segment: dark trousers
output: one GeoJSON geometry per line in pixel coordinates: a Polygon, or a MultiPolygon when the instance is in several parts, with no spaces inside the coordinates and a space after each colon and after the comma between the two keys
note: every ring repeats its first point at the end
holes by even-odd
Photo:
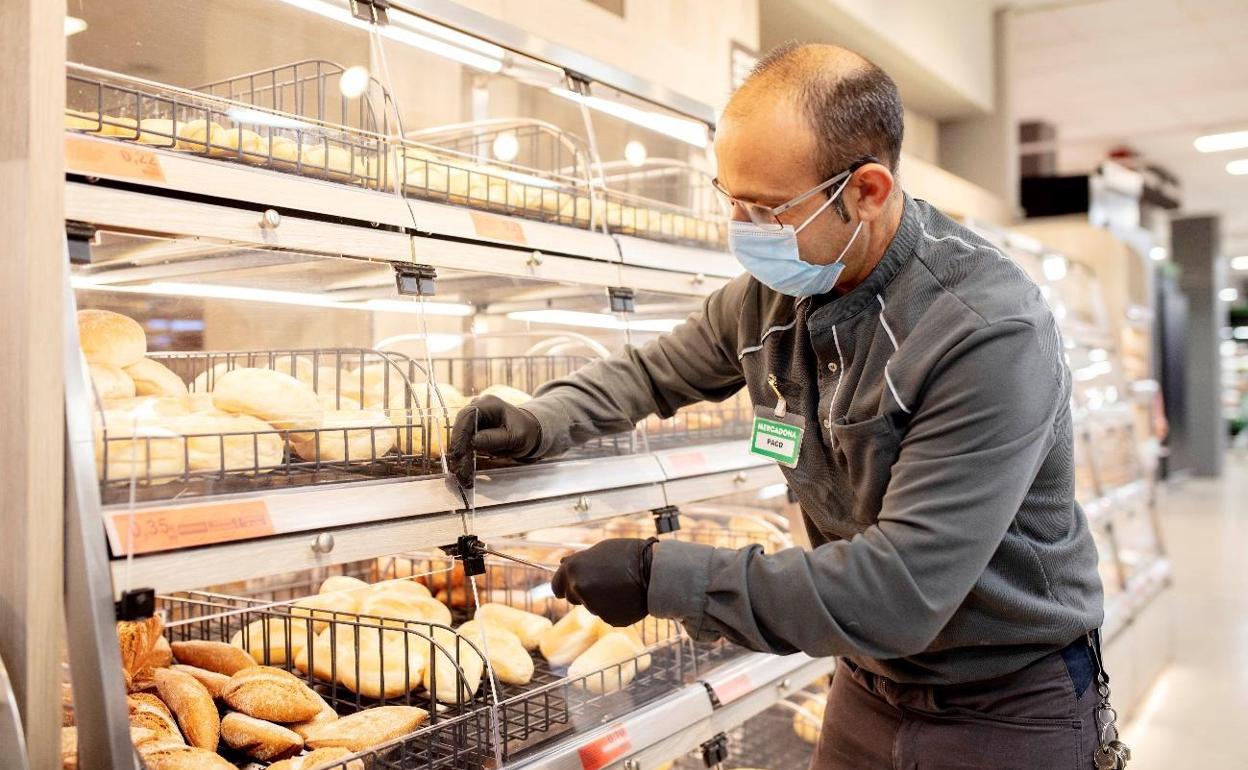
{"type": "Polygon", "coordinates": [[[1060,652],[1051,654],[1011,675],[969,684],[933,686],[898,684],[841,660],[834,678],[811,770],[1091,770],[1098,742],[1094,714],[1099,698],[1095,681],[1095,664],[1086,640],[1082,638],[1060,652]]]}

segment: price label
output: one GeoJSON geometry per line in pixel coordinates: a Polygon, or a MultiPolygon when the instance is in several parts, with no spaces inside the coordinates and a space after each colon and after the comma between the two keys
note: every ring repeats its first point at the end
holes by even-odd
{"type": "Polygon", "coordinates": [[[799,415],[790,415],[784,418],[769,417],[757,413],[754,418],[753,427],[749,450],[751,454],[769,459],[791,468],[796,467],[800,450],[803,431],[799,415]]]}
{"type": "Polygon", "coordinates": [[[630,752],[633,748],[626,728],[622,724],[614,727],[605,735],[580,748],[578,752],[583,770],[599,770],[630,752]]]}
{"type": "Polygon", "coordinates": [[[526,244],[527,240],[521,224],[515,220],[507,218],[479,212],[470,212],[476,234],[483,238],[520,244],[526,244]]]}
{"type": "Polygon", "coordinates": [[[159,182],[165,182],[165,177],[159,155],[133,144],[95,140],[85,137],[70,135],[65,138],[66,167],[69,171],[92,176],[103,176],[159,182]]]}
{"type": "Polygon", "coordinates": [[[241,502],[144,511],[113,514],[112,518],[121,556],[129,553],[132,547],[135,555],[267,536],[275,533],[267,506],[262,500],[241,502]]]}
{"type": "Polygon", "coordinates": [[[755,690],[755,686],[748,674],[743,673],[711,686],[721,705],[726,705],[755,690]]]}

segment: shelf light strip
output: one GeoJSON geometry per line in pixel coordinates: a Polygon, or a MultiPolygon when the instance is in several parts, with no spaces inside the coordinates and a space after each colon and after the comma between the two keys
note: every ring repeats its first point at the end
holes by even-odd
{"type": "Polygon", "coordinates": [[[649,319],[625,321],[611,314],[553,309],[537,310],[515,311],[507,313],[507,318],[518,321],[588,328],[661,332],[668,332],[684,321],[681,319],[649,319]]]}
{"type": "Polygon", "coordinates": [[[636,125],[676,139],[699,148],[706,148],[708,141],[706,124],[646,110],[597,96],[583,96],[565,88],[553,87],[548,89],[551,94],[572,101],[581,103],[590,108],[626,121],[636,125]]]}

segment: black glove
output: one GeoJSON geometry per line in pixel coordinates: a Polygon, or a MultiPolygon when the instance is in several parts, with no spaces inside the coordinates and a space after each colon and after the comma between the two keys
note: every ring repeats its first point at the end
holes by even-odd
{"type": "Polygon", "coordinates": [[[607,539],[583,551],[563,559],[551,583],[554,595],[558,598],[566,598],[570,603],[585,606],[590,612],[616,627],[630,626],[648,615],[648,593],[653,547],[659,540],[653,537],[646,540],[627,538],[607,539]]]}
{"type": "Polygon", "coordinates": [[[476,399],[458,412],[451,436],[447,456],[448,466],[464,489],[473,487],[473,450],[496,457],[526,459],[538,448],[541,438],[540,424],[533,415],[494,396],[485,396],[476,399]]]}

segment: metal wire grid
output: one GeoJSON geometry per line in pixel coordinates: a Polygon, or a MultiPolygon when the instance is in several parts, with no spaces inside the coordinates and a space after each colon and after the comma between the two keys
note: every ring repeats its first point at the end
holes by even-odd
{"type": "MultiPolygon", "coordinates": [[[[782,707],[773,706],[727,732],[728,744],[728,759],[720,766],[725,770],[737,768],[767,768],[771,770],[803,770],[809,766],[814,753],[814,745],[803,741],[795,735],[793,724],[793,714],[782,707]]],[[[674,764],[675,770],[707,770],[699,752],[681,758],[674,764]]]]}
{"type": "Polygon", "coordinates": [[[725,214],[713,188],[710,175],[686,162],[674,159],[657,158],[648,160],[640,166],[613,169],[604,177],[607,187],[607,225],[614,231],[642,237],[703,245],[707,243],[725,247],[725,214]]]}
{"type": "Polygon", "coordinates": [[[610,232],[704,248],[707,244],[726,249],[727,224],[722,214],[703,214],[681,206],[662,202],[609,189],[605,190],[605,225],[610,232]]]}
{"type": "Polygon", "coordinates": [[[645,422],[648,439],[652,449],[657,449],[689,445],[695,441],[702,442],[747,438],[753,422],[753,412],[748,399],[743,394],[721,403],[705,403],[678,411],[673,417],[663,420],[654,417],[645,422]]]}

